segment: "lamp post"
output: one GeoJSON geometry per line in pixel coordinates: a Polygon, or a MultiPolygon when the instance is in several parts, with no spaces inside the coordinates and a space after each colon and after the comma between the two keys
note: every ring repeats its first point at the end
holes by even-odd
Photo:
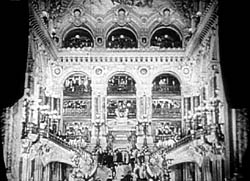
{"type": "Polygon", "coordinates": [[[104,124],[104,122],[101,118],[100,120],[98,115],[97,118],[95,121],[94,125],[97,129],[97,134],[96,147],[99,147],[100,145],[100,129],[103,124],[104,124]]]}
{"type": "Polygon", "coordinates": [[[172,163],[173,159],[168,159],[164,156],[166,155],[163,155],[162,170],[163,168],[163,181],[170,181],[171,180],[170,176],[171,170],[170,172],[169,165],[173,164],[172,163]]]}
{"type": "Polygon", "coordinates": [[[143,129],[143,134],[144,138],[143,143],[143,147],[147,147],[147,128],[149,125],[149,123],[147,119],[147,115],[143,115],[143,120],[140,122],[138,123],[142,125],[143,129]]]}

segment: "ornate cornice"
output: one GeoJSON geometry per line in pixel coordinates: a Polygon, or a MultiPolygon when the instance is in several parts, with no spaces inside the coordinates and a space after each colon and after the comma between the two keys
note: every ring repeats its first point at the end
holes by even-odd
{"type": "Polygon", "coordinates": [[[56,47],[53,42],[53,41],[45,27],[45,24],[41,22],[43,21],[39,21],[37,20],[41,18],[37,15],[37,13],[35,7],[31,8],[29,8],[29,20],[30,26],[36,33],[42,41],[44,45],[51,54],[52,55],[55,60],[57,56],[57,51],[56,47]]]}
{"type": "Polygon", "coordinates": [[[200,18],[200,22],[197,26],[197,29],[194,34],[189,41],[186,48],[186,52],[187,56],[191,56],[196,49],[198,47],[209,32],[209,31],[213,26],[216,21],[217,21],[218,17],[217,13],[218,11],[218,3],[219,2],[215,1],[211,3],[211,4],[203,14],[200,18]]]}

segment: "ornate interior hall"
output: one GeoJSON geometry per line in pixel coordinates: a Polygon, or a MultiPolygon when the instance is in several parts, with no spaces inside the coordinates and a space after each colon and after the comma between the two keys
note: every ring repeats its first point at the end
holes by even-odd
{"type": "Polygon", "coordinates": [[[6,107],[2,116],[2,152],[7,180],[12,181],[156,181],[223,181],[244,180],[243,171],[248,144],[249,127],[247,109],[230,106],[223,74],[220,51],[219,14],[220,5],[218,0],[29,0],[27,4],[28,14],[28,40],[25,49],[27,53],[24,78],[23,93],[13,105],[6,107]]]}

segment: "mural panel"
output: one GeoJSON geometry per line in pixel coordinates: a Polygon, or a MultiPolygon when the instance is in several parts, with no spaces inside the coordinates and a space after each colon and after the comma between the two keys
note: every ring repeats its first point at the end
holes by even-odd
{"type": "Polygon", "coordinates": [[[85,75],[79,74],[75,74],[70,76],[65,80],[64,86],[63,95],[66,96],[74,97],[83,96],[91,95],[91,88],[90,83],[91,85],[91,80],[85,75]]]}
{"type": "Polygon", "coordinates": [[[160,118],[158,117],[167,118],[180,118],[181,116],[181,98],[154,98],[152,104],[152,117],[155,118],[160,118]]]}
{"type": "Polygon", "coordinates": [[[63,101],[63,115],[66,116],[76,116],[91,117],[91,99],[67,99],[63,101]]]}
{"type": "Polygon", "coordinates": [[[130,98],[132,99],[108,99],[107,104],[107,118],[136,118],[136,99],[134,98],[130,98]]]}
{"type": "Polygon", "coordinates": [[[135,94],[136,92],[135,83],[134,79],[130,76],[123,74],[119,74],[110,78],[110,80],[108,82],[108,88],[107,92],[109,95],[126,94],[135,94]]]}

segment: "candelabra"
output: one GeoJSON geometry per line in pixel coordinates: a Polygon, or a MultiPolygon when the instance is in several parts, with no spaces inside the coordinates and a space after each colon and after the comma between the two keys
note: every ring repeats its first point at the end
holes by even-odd
{"type": "Polygon", "coordinates": [[[28,95],[26,95],[26,97],[24,99],[24,105],[23,103],[24,110],[24,114],[23,131],[23,137],[27,136],[30,134],[28,133],[34,134],[38,133],[38,120],[35,115],[36,112],[39,112],[39,104],[41,101],[41,100],[32,96],[28,95]]]}
{"type": "Polygon", "coordinates": [[[105,124],[104,121],[105,120],[99,119],[98,115],[97,118],[95,121],[94,125],[97,129],[97,134],[96,147],[99,147],[100,145],[100,128],[105,124]]]}
{"type": "Polygon", "coordinates": [[[149,123],[147,119],[147,117],[148,116],[144,115],[142,121],[139,122],[140,125],[141,123],[143,130],[143,134],[144,138],[143,143],[143,147],[147,147],[147,129],[149,125],[149,123]]]}
{"type": "Polygon", "coordinates": [[[163,158],[162,166],[163,176],[163,181],[170,181],[171,180],[170,176],[171,170],[170,172],[169,165],[173,164],[172,163],[173,159],[167,159],[164,155],[163,158]]]}

